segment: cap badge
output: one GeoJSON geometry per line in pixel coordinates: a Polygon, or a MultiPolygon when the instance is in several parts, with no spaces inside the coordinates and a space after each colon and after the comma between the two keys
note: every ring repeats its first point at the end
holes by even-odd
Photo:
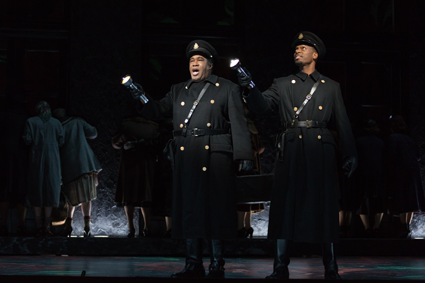
{"type": "Polygon", "coordinates": [[[199,47],[199,46],[196,42],[193,47],[193,49],[198,49],[199,47]]]}
{"type": "Polygon", "coordinates": [[[298,37],[298,39],[302,39],[304,36],[301,32],[298,37]]]}

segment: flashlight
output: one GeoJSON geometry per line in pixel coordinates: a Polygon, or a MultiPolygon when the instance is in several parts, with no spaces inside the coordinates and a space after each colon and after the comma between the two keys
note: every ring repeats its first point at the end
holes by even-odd
{"type": "MultiPolygon", "coordinates": [[[[246,72],[242,67],[239,59],[237,58],[233,59],[232,59],[230,63],[230,67],[234,70],[236,70],[240,73],[246,76],[247,77],[249,77],[246,72]]],[[[255,86],[254,82],[252,81],[250,81],[249,86],[252,88],[256,87],[255,86]]]]}
{"type": "Polygon", "coordinates": [[[131,77],[130,75],[126,75],[126,76],[122,78],[122,85],[123,85],[128,89],[129,89],[133,96],[137,96],[145,103],[146,103],[150,100],[143,94],[143,89],[138,88],[133,82],[131,77]]]}

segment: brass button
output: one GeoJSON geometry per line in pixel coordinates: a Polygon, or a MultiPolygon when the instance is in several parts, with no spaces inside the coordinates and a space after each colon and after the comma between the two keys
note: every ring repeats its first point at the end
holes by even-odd
{"type": "Polygon", "coordinates": [[[185,85],[185,89],[188,89],[187,85],[186,87],[185,85]]]}
{"type": "Polygon", "coordinates": [[[320,140],[322,138],[321,135],[318,135],[318,139],[320,140]]]}
{"type": "Polygon", "coordinates": [[[213,104],[216,102],[213,100],[210,101],[212,105],[213,104]]]}
{"type": "Polygon", "coordinates": [[[296,80],[292,80],[291,83],[294,84],[296,83],[296,80]]]}
{"type": "Polygon", "coordinates": [[[180,148],[181,151],[184,151],[184,147],[182,145],[180,148]]]}
{"type": "Polygon", "coordinates": [[[203,167],[202,170],[205,171],[208,169],[205,167],[203,167]]]}
{"type": "Polygon", "coordinates": [[[183,128],[183,124],[180,124],[180,128],[183,128]]]}
{"type": "Polygon", "coordinates": [[[324,108],[321,106],[318,107],[320,111],[321,110],[324,108]]]}
{"type": "Polygon", "coordinates": [[[296,107],[294,107],[294,111],[297,111],[299,109],[296,107]]]}
{"type": "Polygon", "coordinates": [[[219,85],[219,83],[214,84],[218,87],[219,85]]]}
{"type": "Polygon", "coordinates": [[[208,144],[207,146],[206,144],[205,149],[208,150],[209,148],[208,144]]]}
{"type": "Polygon", "coordinates": [[[302,135],[299,135],[299,139],[302,139],[302,135]]]}
{"type": "Polygon", "coordinates": [[[322,83],[325,83],[325,80],[321,80],[322,83]]]}
{"type": "Polygon", "coordinates": [[[181,104],[181,106],[184,106],[185,104],[186,103],[182,101],[181,104]]]}
{"type": "Polygon", "coordinates": [[[211,123],[207,123],[207,127],[211,127],[211,123]]]}

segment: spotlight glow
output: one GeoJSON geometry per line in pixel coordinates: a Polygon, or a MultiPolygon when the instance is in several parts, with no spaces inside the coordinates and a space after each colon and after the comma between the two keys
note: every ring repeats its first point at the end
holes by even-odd
{"type": "Polygon", "coordinates": [[[128,75],[128,76],[122,78],[122,84],[124,84],[128,82],[131,78],[132,77],[128,75]]]}
{"type": "Polygon", "coordinates": [[[233,68],[239,64],[239,59],[237,58],[233,59],[232,59],[230,63],[230,67],[233,68]]]}

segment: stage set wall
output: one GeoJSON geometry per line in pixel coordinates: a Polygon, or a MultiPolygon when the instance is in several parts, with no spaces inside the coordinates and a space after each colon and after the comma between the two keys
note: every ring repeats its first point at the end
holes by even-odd
{"type": "MultiPolygon", "coordinates": [[[[383,137],[388,134],[388,119],[390,115],[402,114],[409,124],[411,136],[417,141],[422,158],[425,154],[425,129],[423,85],[425,81],[425,72],[422,67],[424,44],[424,35],[419,24],[422,16],[415,1],[385,0],[368,1],[364,0],[284,1],[225,0],[215,1],[112,1],[23,0],[15,1],[6,0],[0,4],[0,96],[3,102],[5,95],[25,94],[30,112],[37,101],[46,100],[54,107],[65,107],[70,115],[82,117],[98,129],[98,138],[89,142],[104,169],[99,175],[98,197],[93,203],[92,219],[93,235],[127,235],[127,222],[123,208],[115,205],[114,198],[118,172],[120,152],[111,146],[111,140],[121,120],[134,114],[134,102],[121,83],[121,76],[128,74],[156,99],[164,97],[171,85],[189,79],[188,64],[185,54],[187,44],[195,39],[205,39],[217,48],[221,60],[215,64],[215,73],[237,83],[236,74],[227,66],[231,58],[238,57],[251,73],[260,90],[266,90],[274,78],[288,75],[294,71],[293,52],[290,46],[297,32],[307,30],[318,34],[326,44],[327,54],[317,65],[319,71],[340,83],[347,111],[355,130],[365,118],[373,118],[381,125],[383,137]]],[[[261,158],[263,173],[273,173],[275,151],[273,137],[282,130],[276,114],[265,117],[253,116],[260,133],[260,138],[266,149],[261,158]]],[[[267,235],[268,205],[265,211],[252,217],[256,235],[267,235]]],[[[425,235],[425,218],[418,214],[413,221],[414,235],[425,235]]],[[[77,209],[75,221],[82,224],[82,213],[77,209]]],[[[74,234],[82,234],[82,225],[75,225],[74,234]]],[[[424,161],[420,161],[423,176],[425,171],[424,161]]]]}

